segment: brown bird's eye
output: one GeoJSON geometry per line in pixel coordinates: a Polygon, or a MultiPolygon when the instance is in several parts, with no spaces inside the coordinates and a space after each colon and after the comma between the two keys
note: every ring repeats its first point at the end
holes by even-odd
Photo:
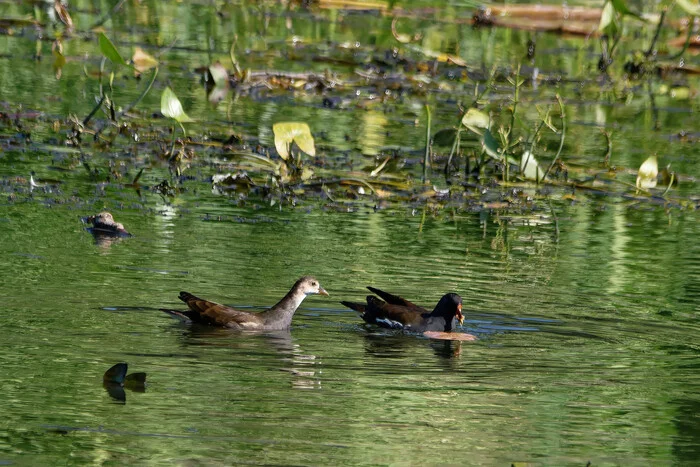
{"type": "Polygon", "coordinates": [[[314,280],[312,283],[312,286],[316,286],[317,284],[314,280]]]}

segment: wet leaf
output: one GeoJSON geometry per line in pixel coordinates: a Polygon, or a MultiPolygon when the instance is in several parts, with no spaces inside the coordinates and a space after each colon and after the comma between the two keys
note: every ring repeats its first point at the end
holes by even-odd
{"type": "Polygon", "coordinates": [[[133,63],[136,70],[140,73],[142,73],[157,66],[158,62],[154,57],[147,53],[143,51],[140,47],[136,47],[132,59],[133,63]]]}
{"type": "Polygon", "coordinates": [[[111,41],[104,33],[100,33],[98,37],[99,44],[100,50],[104,56],[114,63],[120,65],[127,65],[127,64],[111,41]]]}
{"type": "Polygon", "coordinates": [[[171,118],[180,123],[191,122],[193,121],[184,111],[180,101],[170,88],[166,87],[163,92],[161,98],[161,113],[165,116],[171,118]]]}
{"type": "Polygon", "coordinates": [[[462,118],[462,124],[466,127],[473,131],[479,133],[474,129],[479,128],[488,129],[490,124],[490,118],[488,114],[484,112],[474,108],[469,108],[462,118]]]}
{"type": "Polygon", "coordinates": [[[658,165],[657,156],[653,155],[646,159],[641,165],[639,169],[636,184],[637,188],[644,189],[652,188],[657,185],[658,165]]]}
{"type": "Polygon", "coordinates": [[[544,171],[540,167],[537,160],[529,151],[524,151],[521,157],[520,164],[520,170],[522,175],[525,179],[539,181],[544,178],[544,171]]]}
{"type": "Polygon", "coordinates": [[[293,141],[302,151],[311,156],[315,156],[315,149],[314,140],[309,127],[306,123],[294,122],[281,122],[273,125],[273,130],[276,149],[282,158],[286,160],[290,157],[289,148],[293,141]]]}
{"type": "Polygon", "coordinates": [[[700,16],[700,2],[692,0],[676,0],[676,4],[688,14],[692,16],[700,16]]]}

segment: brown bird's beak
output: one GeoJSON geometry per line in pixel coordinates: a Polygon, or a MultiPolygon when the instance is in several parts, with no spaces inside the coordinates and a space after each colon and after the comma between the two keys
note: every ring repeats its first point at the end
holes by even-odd
{"type": "Polygon", "coordinates": [[[460,325],[462,325],[464,320],[464,316],[462,313],[462,305],[460,304],[458,304],[457,308],[457,312],[456,316],[460,325]]]}
{"type": "Polygon", "coordinates": [[[329,296],[329,294],[323,287],[319,286],[319,290],[318,294],[322,295],[329,296]]]}

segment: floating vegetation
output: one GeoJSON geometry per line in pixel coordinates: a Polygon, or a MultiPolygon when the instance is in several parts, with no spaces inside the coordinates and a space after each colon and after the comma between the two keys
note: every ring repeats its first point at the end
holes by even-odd
{"type": "MultiPolygon", "coordinates": [[[[387,50],[350,42],[314,41],[297,35],[273,48],[255,51],[273,58],[285,56],[287,69],[246,67],[256,59],[238,34],[231,38],[227,66],[221,57],[187,70],[191,77],[201,76],[202,91],[195,101],[188,92],[186,103],[192,119],[173,90],[173,68],[183,65],[167,54],[173,43],[150,54],[146,44],[134,44],[132,54],[124,54],[103,30],[88,31],[70,17],[70,7],[63,5],[56,11],[66,31],[51,38],[56,80],[75,57],[65,51],[73,33],[89,39],[93,56],[102,56],[100,64],[84,62],[85,79],[92,83],[94,106],[83,115],[48,115],[12,104],[0,111],[0,142],[7,150],[32,144],[32,150],[52,157],[51,169],[80,173],[103,192],[110,184],[134,191],[140,200],[152,192],[169,204],[194,183],[209,183],[213,194],[269,204],[294,205],[305,198],[344,209],[354,204],[427,206],[435,213],[447,208],[517,210],[547,209],[551,201],[573,202],[586,193],[680,208],[696,208],[699,202],[684,188],[694,186],[694,176],[672,169],[664,154],[652,155],[635,171],[638,162],[625,167],[611,129],[602,128],[596,137],[601,157],[584,159],[577,151],[576,136],[569,135],[580,99],[602,99],[613,105],[626,105],[646,92],[654,116],[655,98],[693,99],[696,87],[678,78],[693,70],[691,63],[678,69],[666,67],[658,47],[664,31],[683,32],[683,24],[668,20],[668,10],[656,16],[636,13],[620,1],[610,1],[601,8],[511,5],[478,8],[468,22],[477,27],[491,26],[566,34],[578,31],[599,35],[600,55],[590,59],[589,69],[598,69],[599,76],[563,76],[531,66],[541,49],[532,35],[523,57],[512,64],[485,66],[466,59],[456,50],[437,50],[426,41],[430,30],[412,30],[404,23],[428,18],[432,9],[414,10],[362,2],[363,10],[375,10],[387,16],[386,29],[394,44],[387,50]],[[311,114],[332,115],[350,111],[360,119],[380,119],[384,124],[394,118],[411,143],[401,146],[377,146],[373,153],[347,144],[342,150],[328,139],[328,132],[346,131],[345,139],[360,146],[360,136],[311,114]],[[250,103],[303,102],[306,111],[273,115],[253,130],[232,119],[223,122],[202,110],[201,101],[219,115],[224,106],[227,114],[250,103]],[[646,47],[627,47],[624,64],[615,60],[632,30],[650,26],[653,34],[646,47]],[[51,139],[34,144],[32,134],[51,132],[51,139]],[[150,93],[153,87],[161,89],[159,112],[150,93]],[[124,106],[124,88],[139,96],[124,106]],[[159,80],[161,69],[171,70],[159,80]]],[[[17,183],[6,177],[2,182],[11,201],[43,185],[17,183]]],[[[6,27],[48,29],[48,24],[40,19],[5,19],[6,27]]],[[[358,15],[355,10],[326,2],[307,4],[317,15],[331,8],[358,15]]],[[[694,5],[678,2],[679,9],[694,16],[694,5]]],[[[266,12],[276,9],[276,2],[262,2],[266,12]]],[[[697,135],[687,134],[679,143],[693,141],[697,135]]],[[[108,15],[120,15],[121,1],[108,15]]],[[[680,54],[693,45],[689,38],[680,54]]],[[[444,20],[461,25],[465,20],[444,20]]]]}

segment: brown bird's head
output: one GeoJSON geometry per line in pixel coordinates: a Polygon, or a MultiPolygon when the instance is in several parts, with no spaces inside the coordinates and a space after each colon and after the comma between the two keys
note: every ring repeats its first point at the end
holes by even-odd
{"type": "Polygon", "coordinates": [[[311,276],[304,276],[298,280],[295,284],[293,288],[295,290],[304,293],[304,295],[319,294],[329,296],[328,292],[322,287],[317,279],[311,276]]]}

